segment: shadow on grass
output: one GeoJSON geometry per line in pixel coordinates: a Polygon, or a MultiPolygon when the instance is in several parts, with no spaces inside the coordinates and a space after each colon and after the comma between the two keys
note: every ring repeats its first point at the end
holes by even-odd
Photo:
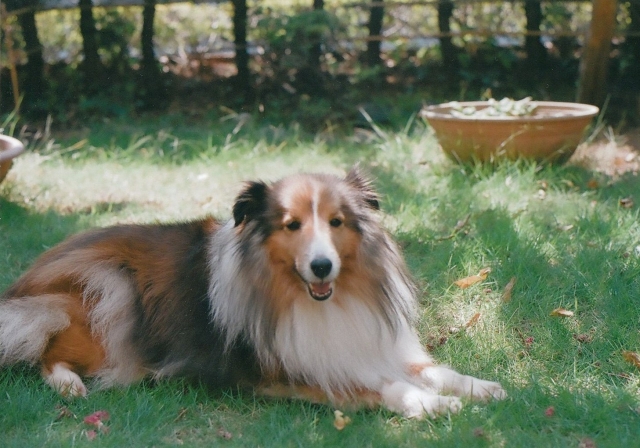
{"type": "MultiPolygon", "coordinates": [[[[562,202],[530,201],[524,209],[516,211],[504,205],[474,206],[476,184],[494,175],[485,167],[478,179],[476,174],[454,169],[446,175],[446,197],[431,197],[399,182],[393,172],[377,167],[374,172],[382,191],[393,196],[390,214],[401,214],[400,204],[423,203],[430,208],[429,221],[447,222],[450,229],[462,219],[461,211],[470,210],[468,223],[457,233],[433,233],[434,224],[430,223],[410,231],[396,233],[412,271],[422,285],[429,285],[425,306],[448,309],[458,289],[450,290],[453,281],[470,273],[463,268],[491,266],[492,270],[487,284],[467,294],[463,300],[501,300],[484,292],[487,288],[499,293],[512,278],[517,278],[511,301],[498,304],[498,315],[508,335],[508,347],[496,347],[490,361],[504,367],[527,372],[522,386],[506,385],[514,397],[508,406],[525,419],[533,412],[543,430],[553,434],[557,431],[570,432],[572,425],[598,426],[608,420],[613,428],[639,436],[639,429],[624,427],[624,422],[640,423],[635,403],[638,398],[631,392],[637,371],[622,358],[622,351],[640,349],[640,334],[637,330],[640,316],[640,260],[636,210],[622,208],[618,201],[623,197],[640,198],[640,184],[636,176],[624,176],[614,181],[603,178],[599,188],[589,186],[594,173],[574,167],[546,167],[536,174],[536,181],[548,183],[548,190],[566,192],[590,205],[576,207],[576,215],[566,211],[562,202]],[[544,401],[566,410],[562,425],[545,418],[544,401]],[[551,317],[551,311],[560,307],[573,311],[571,318],[551,317]],[[555,217],[565,214],[571,216],[571,225],[561,226],[555,217]],[[531,396],[540,394],[547,396],[542,401],[531,396]]],[[[475,344],[463,335],[454,344],[472,352],[475,344]]]]}
{"type": "Polygon", "coordinates": [[[0,233],[1,237],[0,266],[0,291],[4,291],[20,274],[24,272],[35,259],[43,252],[61,241],[66,237],[82,228],[81,216],[76,214],[62,215],[52,211],[37,213],[0,197],[0,233]]]}

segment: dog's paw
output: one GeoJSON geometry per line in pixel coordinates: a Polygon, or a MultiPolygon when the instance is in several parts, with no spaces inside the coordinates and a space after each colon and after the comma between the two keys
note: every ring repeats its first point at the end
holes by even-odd
{"type": "Polygon", "coordinates": [[[427,415],[432,418],[444,413],[457,413],[463,407],[460,398],[451,396],[441,396],[407,383],[399,382],[395,382],[384,387],[382,391],[383,404],[389,409],[402,415],[407,418],[414,418],[419,419],[427,415]]]}
{"type": "Polygon", "coordinates": [[[78,375],[66,367],[62,364],[59,363],[54,365],[49,374],[45,375],[45,379],[46,383],[63,396],[68,397],[83,397],[87,395],[87,389],[78,375]]]}
{"type": "Polygon", "coordinates": [[[467,375],[461,374],[445,366],[434,366],[425,368],[419,372],[418,378],[428,387],[431,387],[442,393],[463,397],[468,397],[475,400],[504,399],[507,395],[505,391],[499,383],[480,379],[467,375]]]}
{"type": "Polygon", "coordinates": [[[505,399],[507,396],[506,392],[499,383],[490,381],[482,380],[475,378],[473,378],[470,394],[471,398],[478,400],[484,400],[484,401],[492,399],[499,400],[505,399]]]}
{"type": "Polygon", "coordinates": [[[458,413],[462,408],[461,398],[452,396],[431,395],[427,394],[427,396],[423,398],[421,403],[424,411],[428,416],[434,418],[441,414],[452,413],[458,413]]]}

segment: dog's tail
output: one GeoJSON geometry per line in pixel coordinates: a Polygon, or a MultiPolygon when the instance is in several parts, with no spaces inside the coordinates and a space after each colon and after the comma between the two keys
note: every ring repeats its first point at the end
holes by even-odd
{"type": "Polygon", "coordinates": [[[63,297],[55,295],[33,296],[9,298],[0,298],[0,365],[14,364],[21,361],[33,364],[38,362],[52,337],[70,325],[70,319],[65,309],[63,297]]]}

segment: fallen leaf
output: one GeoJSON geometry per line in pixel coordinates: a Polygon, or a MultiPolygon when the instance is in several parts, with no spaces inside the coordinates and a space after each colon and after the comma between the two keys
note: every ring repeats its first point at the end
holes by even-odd
{"type": "Polygon", "coordinates": [[[492,269],[487,267],[480,270],[478,274],[463,278],[458,280],[454,282],[459,288],[465,289],[473,285],[486,279],[491,270],[492,269]]]}
{"type": "Polygon", "coordinates": [[[553,406],[549,406],[544,412],[545,416],[550,417],[554,416],[555,412],[555,408],[553,406]]]}
{"type": "Polygon", "coordinates": [[[592,189],[598,189],[599,187],[599,183],[595,178],[591,178],[587,183],[587,188],[592,189]]]}
{"type": "Polygon", "coordinates": [[[99,410],[87,416],[83,419],[84,423],[90,425],[94,426],[98,429],[103,433],[107,433],[110,429],[104,425],[103,421],[109,420],[110,416],[108,412],[103,410],[99,410]]]}
{"type": "Polygon", "coordinates": [[[596,444],[595,441],[589,438],[582,438],[579,443],[578,448],[596,448],[596,444]]]}
{"type": "Polygon", "coordinates": [[[220,437],[226,440],[228,440],[232,439],[233,435],[229,432],[224,429],[225,428],[220,428],[219,430],[218,428],[217,435],[220,437]]]}
{"type": "Polygon", "coordinates": [[[505,287],[503,292],[502,299],[503,302],[510,302],[512,297],[512,291],[515,285],[516,281],[516,277],[512,277],[505,287]]]}
{"type": "Polygon", "coordinates": [[[630,351],[623,351],[622,354],[623,358],[628,362],[632,364],[636,367],[640,369],[640,354],[630,351]]]}
{"type": "Polygon", "coordinates": [[[476,324],[478,321],[481,315],[480,313],[475,313],[471,318],[465,325],[465,328],[468,328],[476,324]]]}
{"type": "Polygon", "coordinates": [[[620,199],[619,203],[621,207],[626,208],[628,209],[633,207],[634,205],[634,203],[633,198],[629,197],[624,198],[620,199]]]}
{"type": "Polygon", "coordinates": [[[532,337],[526,337],[523,341],[526,346],[528,347],[532,345],[534,341],[534,338],[532,337]]]}
{"type": "Polygon", "coordinates": [[[110,416],[108,412],[103,410],[101,410],[93,413],[89,415],[84,418],[84,423],[97,426],[98,425],[104,421],[105,421],[109,420],[110,416]]]}
{"type": "Polygon", "coordinates": [[[340,431],[344,429],[351,421],[350,417],[346,416],[339,410],[335,410],[334,413],[334,420],[333,424],[336,429],[340,431]]]}
{"type": "Polygon", "coordinates": [[[478,438],[482,438],[486,436],[484,429],[480,427],[476,427],[478,428],[474,428],[473,432],[473,436],[478,438]]]}
{"type": "Polygon", "coordinates": [[[84,433],[89,441],[93,441],[97,436],[97,432],[94,430],[89,430],[84,433]]]}
{"type": "Polygon", "coordinates": [[[563,308],[555,308],[550,314],[551,316],[558,317],[572,317],[574,314],[574,312],[563,308]]]}
{"type": "Polygon", "coordinates": [[[579,342],[584,343],[588,343],[592,342],[593,338],[592,334],[587,333],[583,333],[585,334],[575,334],[574,333],[573,338],[579,342]]]}

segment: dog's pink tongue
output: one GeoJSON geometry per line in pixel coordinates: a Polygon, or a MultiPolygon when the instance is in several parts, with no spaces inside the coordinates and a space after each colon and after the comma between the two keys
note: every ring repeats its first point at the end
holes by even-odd
{"type": "Polygon", "coordinates": [[[331,289],[331,283],[327,282],[328,283],[311,283],[311,288],[314,294],[321,296],[326,295],[331,289]]]}

